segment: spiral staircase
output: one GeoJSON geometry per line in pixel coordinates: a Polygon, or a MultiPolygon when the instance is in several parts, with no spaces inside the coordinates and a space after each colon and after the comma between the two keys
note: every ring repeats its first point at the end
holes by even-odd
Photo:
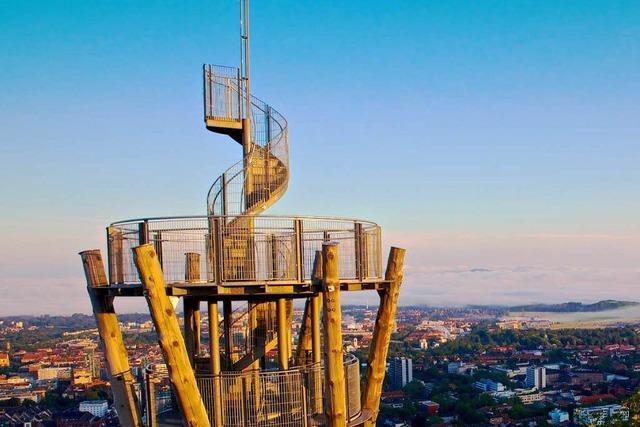
{"type": "Polygon", "coordinates": [[[238,69],[207,64],[204,68],[205,108],[205,121],[207,129],[213,132],[230,136],[236,142],[243,146],[243,159],[229,168],[215,180],[208,194],[208,212],[209,216],[257,215],[275,203],[286,191],[289,178],[287,122],[275,109],[253,96],[250,96],[250,112],[246,107],[246,96],[238,69]]]}
{"type": "MultiPolygon", "coordinates": [[[[221,66],[204,65],[205,109],[205,123],[208,130],[217,133],[227,135],[243,147],[243,159],[229,168],[217,178],[211,187],[207,199],[208,217],[223,217],[224,241],[222,253],[227,262],[227,274],[230,279],[244,279],[253,268],[254,226],[253,216],[261,213],[279,199],[287,189],[289,177],[287,127],[287,121],[270,106],[250,95],[247,103],[247,92],[239,69],[221,66]]],[[[240,371],[251,368],[254,362],[276,347],[277,343],[275,328],[266,326],[276,317],[276,308],[274,303],[263,303],[248,307],[238,319],[253,317],[256,327],[249,329],[245,343],[240,352],[227,356],[229,370],[240,371]]],[[[272,251],[275,258],[285,258],[285,264],[290,265],[291,252],[287,246],[281,245],[274,238],[272,251]]],[[[292,304],[288,308],[288,317],[292,316],[292,304]]],[[[271,276],[277,278],[277,270],[271,276]]]]}

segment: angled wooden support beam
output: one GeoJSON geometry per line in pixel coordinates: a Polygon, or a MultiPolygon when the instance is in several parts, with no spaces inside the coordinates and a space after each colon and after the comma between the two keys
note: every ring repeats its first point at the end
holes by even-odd
{"type": "MultiPolygon", "coordinates": [[[[322,306],[322,295],[318,294],[311,298],[311,317],[312,357],[312,361],[314,365],[318,366],[322,361],[321,334],[321,328],[322,318],[321,314],[322,306]]],[[[323,266],[322,255],[322,251],[316,251],[313,269],[313,273],[311,277],[314,284],[321,284],[323,279],[322,264],[323,266]]],[[[322,390],[322,371],[319,369],[315,369],[312,379],[315,390],[322,390]]],[[[312,401],[314,413],[321,413],[323,409],[323,399],[316,399],[312,401]]]]}
{"type": "Polygon", "coordinates": [[[321,362],[322,358],[321,338],[321,334],[320,327],[321,323],[322,297],[319,295],[311,298],[311,307],[312,329],[311,333],[312,339],[312,362],[317,363],[321,362]]]}
{"type": "Polygon", "coordinates": [[[191,367],[188,354],[175,311],[166,292],[166,287],[161,267],[153,245],[146,244],[133,248],[134,259],[157,334],[169,375],[183,418],[185,425],[192,427],[210,427],[209,419],[198,388],[196,382],[194,373],[191,367]]]}
{"type": "Polygon", "coordinates": [[[306,299],[304,309],[299,335],[294,358],[296,366],[303,366],[307,363],[308,355],[312,349],[312,316],[311,301],[313,297],[311,297],[306,299]]]}
{"type": "MultiPolygon", "coordinates": [[[[321,299],[321,295],[315,295],[306,299],[302,322],[295,354],[296,365],[301,366],[309,362],[309,355],[314,363],[321,361],[320,334],[320,319],[321,299]]],[[[316,251],[311,279],[314,284],[321,283],[322,279],[322,251],[316,251]]]]}
{"type": "Polygon", "coordinates": [[[380,292],[380,303],[375,323],[373,337],[369,351],[369,356],[366,373],[362,407],[371,413],[372,417],[366,425],[374,427],[378,412],[385,373],[386,362],[391,335],[394,325],[399,292],[403,277],[403,269],[405,250],[393,246],[390,251],[385,275],[385,279],[390,281],[390,287],[380,292]]]}
{"type": "Polygon", "coordinates": [[[229,300],[223,300],[223,329],[225,350],[226,362],[226,369],[231,369],[232,365],[238,360],[237,355],[234,351],[234,346],[232,332],[232,324],[233,320],[232,316],[233,310],[232,302],[229,300]]]}
{"type": "Polygon", "coordinates": [[[346,427],[345,375],[344,373],[341,322],[340,289],[338,255],[338,244],[334,242],[325,242],[322,249],[323,271],[323,280],[322,284],[323,296],[324,327],[325,338],[324,349],[327,402],[325,406],[325,411],[329,427],[346,427]]]}
{"type": "Polygon", "coordinates": [[[120,422],[123,427],[142,427],[143,425],[134,388],[134,379],[131,373],[126,349],[113,304],[113,297],[101,295],[97,292],[98,288],[108,286],[107,280],[100,250],[88,250],[80,253],[82,260],[86,278],[88,291],[91,301],[100,337],[104,347],[106,362],[114,398],[114,402],[120,422]]]}

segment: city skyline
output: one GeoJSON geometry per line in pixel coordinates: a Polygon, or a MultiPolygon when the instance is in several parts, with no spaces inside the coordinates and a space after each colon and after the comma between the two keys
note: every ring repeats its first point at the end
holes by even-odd
{"type": "MultiPolygon", "coordinates": [[[[637,21],[640,9],[634,2],[565,4],[521,2],[483,7],[462,1],[455,6],[412,4],[390,9],[381,2],[357,2],[339,6],[321,2],[311,5],[284,3],[279,14],[256,3],[252,65],[260,71],[252,86],[257,97],[267,98],[288,117],[291,130],[292,179],[288,195],[266,214],[329,214],[376,219],[384,228],[385,242],[400,242],[409,252],[400,304],[518,303],[567,300],[638,299],[634,290],[640,279],[635,253],[640,249],[639,202],[634,196],[640,184],[637,114],[640,91],[637,21]]],[[[215,57],[238,63],[234,4],[215,6],[206,3],[119,7],[118,3],[38,3],[39,7],[15,5],[0,12],[7,36],[0,39],[0,77],[3,168],[0,177],[4,182],[0,253],[1,314],[90,312],[77,252],[85,247],[103,248],[104,224],[153,212],[163,215],[205,214],[205,194],[215,175],[235,158],[235,150],[207,135],[200,122],[199,66],[215,57]],[[52,295],[40,304],[35,295],[52,295]]]]}

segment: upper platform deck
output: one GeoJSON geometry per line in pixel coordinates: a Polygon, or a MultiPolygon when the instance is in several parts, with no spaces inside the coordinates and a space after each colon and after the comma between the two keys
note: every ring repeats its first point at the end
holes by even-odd
{"type": "Polygon", "coordinates": [[[108,240],[108,266],[110,286],[105,289],[112,295],[143,295],[131,248],[146,243],[153,243],[161,265],[170,295],[227,296],[290,294],[312,294],[318,291],[311,279],[316,252],[321,250],[323,242],[334,241],[339,243],[340,282],[343,290],[379,289],[384,283],[382,268],[380,226],[371,222],[351,219],[316,217],[252,216],[204,216],[138,219],[114,223],[107,228],[108,240]]]}

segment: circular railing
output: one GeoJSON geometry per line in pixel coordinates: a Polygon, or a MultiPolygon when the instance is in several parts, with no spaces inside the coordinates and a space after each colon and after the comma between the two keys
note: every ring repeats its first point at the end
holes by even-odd
{"type": "Polygon", "coordinates": [[[315,217],[260,216],[205,216],[141,219],[118,222],[108,227],[108,260],[110,284],[136,284],[140,282],[133,259],[132,248],[145,243],[153,243],[161,264],[166,282],[170,284],[195,284],[237,282],[275,282],[300,283],[310,279],[316,252],[321,250],[323,242],[334,241],[339,243],[339,264],[341,280],[364,280],[381,278],[381,231],[377,224],[361,220],[315,217]],[[189,262],[195,263],[196,269],[187,267],[189,262]]]}
{"type": "MultiPolygon", "coordinates": [[[[198,374],[196,379],[205,407],[213,425],[213,419],[215,408],[215,383],[219,382],[222,398],[221,415],[223,419],[223,425],[232,427],[249,426],[284,426],[299,425],[322,426],[327,425],[324,415],[325,378],[323,365],[318,363],[302,367],[296,367],[288,370],[233,372],[224,372],[217,376],[198,374]]],[[[361,412],[359,360],[353,354],[345,354],[344,361],[346,408],[347,419],[352,420],[359,417],[361,412]]]]}

